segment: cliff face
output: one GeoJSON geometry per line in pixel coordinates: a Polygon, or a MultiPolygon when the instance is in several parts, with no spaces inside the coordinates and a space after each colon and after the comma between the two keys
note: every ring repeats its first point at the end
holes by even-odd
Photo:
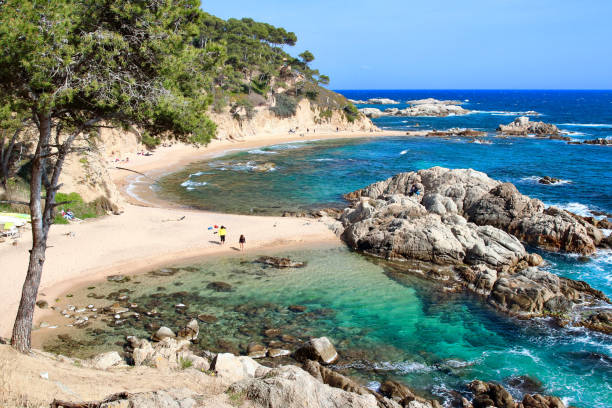
{"type": "Polygon", "coordinates": [[[260,136],[265,135],[271,136],[288,134],[290,130],[296,130],[296,134],[306,134],[308,128],[311,132],[314,128],[318,132],[334,132],[338,129],[345,131],[375,131],[379,129],[368,119],[363,114],[352,122],[348,121],[341,110],[333,110],[330,118],[323,118],[321,109],[307,99],[303,99],[298,104],[295,116],[287,118],[279,118],[266,106],[255,108],[255,113],[252,119],[234,120],[228,111],[221,114],[211,113],[210,117],[217,125],[217,139],[247,138],[256,135],[260,136]]]}

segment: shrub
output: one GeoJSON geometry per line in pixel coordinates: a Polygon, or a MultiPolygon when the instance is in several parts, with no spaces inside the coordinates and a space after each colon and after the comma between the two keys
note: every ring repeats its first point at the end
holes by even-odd
{"type": "Polygon", "coordinates": [[[162,141],[158,138],[152,136],[147,132],[142,132],[141,142],[147,149],[152,150],[156,148],[161,142],[162,141]]]}
{"type": "Polygon", "coordinates": [[[241,114],[241,110],[244,110],[244,116],[248,119],[252,119],[254,115],[254,106],[252,102],[246,96],[237,100],[232,107],[230,111],[234,119],[239,121],[243,119],[243,117],[241,114]]]}
{"type": "Polygon", "coordinates": [[[350,105],[346,105],[343,109],[344,114],[348,121],[352,123],[359,117],[360,113],[358,109],[352,104],[348,104],[350,105]]]}
{"type": "Polygon", "coordinates": [[[307,90],[306,92],[306,96],[309,100],[314,101],[316,101],[318,97],[319,93],[317,90],[307,90]]]}
{"type": "Polygon", "coordinates": [[[192,367],[193,363],[192,360],[186,359],[182,357],[181,357],[179,362],[180,364],[181,369],[186,369],[192,367]]]}
{"type": "Polygon", "coordinates": [[[295,115],[297,108],[297,102],[291,97],[285,94],[278,94],[276,97],[276,102],[275,106],[269,109],[276,115],[281,118],[287,118],[295,115]]]}

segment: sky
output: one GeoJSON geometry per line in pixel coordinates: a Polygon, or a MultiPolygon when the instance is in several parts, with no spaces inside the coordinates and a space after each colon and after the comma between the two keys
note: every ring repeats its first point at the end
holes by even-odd
{"type": "Polygon", "coordinates": [[[202,0],[202,9],[223,19],[249,17],[294,31],[299,39],[297,45],[286,49],[294,56],[307,49],[317,57],[312,66],[331,77],[331,89],[612,89],[612,0],[323,0],[292,1],[288,0],[229,0],[222,1],[202,0]]]}

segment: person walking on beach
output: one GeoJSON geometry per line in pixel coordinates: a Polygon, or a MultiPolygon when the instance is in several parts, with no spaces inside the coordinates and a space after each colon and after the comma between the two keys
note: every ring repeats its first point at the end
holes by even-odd
{"type": "Polygon", "coordinates": [[[239,238],[239,243],[241,252],[242,251],[244,251],[244,245],[246,241],[245,237],[242,233],[239,238]]]}
{"type": "Polygon", "coordinates": [[[221,244],[222,246],[225,242],[226,234],[226,228],[222,225],[219,230],[219,235],[221,244]]]}

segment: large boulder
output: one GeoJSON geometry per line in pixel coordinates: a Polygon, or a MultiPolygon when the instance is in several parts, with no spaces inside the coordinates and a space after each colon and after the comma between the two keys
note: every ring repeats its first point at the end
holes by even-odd
{"type": "Polygon", "coordinates": [[[322,337],[320,338],[314,338],[303,344],[299,349],[294,352],[294,358],[299,361],[303,362],[308,360],[317,361],[323,364],[331,364],[338,360],[339,356],[335,348],[331,342],[327,337],[322,337]]]}
{"type": "Polygon", "coordinates": [[[316,379],[307,372],[296,366],[283,366],[270,370],[263,378],[246,378],[231,385],[228,391],[232,393],[238,393],[246,396],[246,399],[256,407],[275,408],[300,408],[304,407],[315,408],[343,407],[364,408],[378,408],[377,401],[373,394],[362,395],[329,386],[316,379]]]}
{"type": "Polygon", "coordinates": [[[232,382],[239,381],[243,379],[248,378],[264,376],[270,369],[261,365],[249,357],[243,356],[238,357],[230,353],[218,353],[213,360],[210,368],[215,371],[218,375],[227,379],[232,382]]]}
{"type": "Polygon", "coordinates": [[[207,370],[211,367],[206,358],[196,355],[189,350],[190,345],[190,341],[185,339],[165,338],[161,341],[153,344],[146,340],[131,336],[128,339],[132,351],[131,356],[135,366],[142,366],[140,365],[153,366],[162,369],[175,369],[182,368],[188,365],[200,371],[207,370]]]}
{"type": "Polygon", "coordinates": [[[89,366],[90,365],[94,368],[104,370],[114,367],[125,366],[124,359],[120,356],[118,352],[113,351],[97,355],[87,362],[89,366]]]}

